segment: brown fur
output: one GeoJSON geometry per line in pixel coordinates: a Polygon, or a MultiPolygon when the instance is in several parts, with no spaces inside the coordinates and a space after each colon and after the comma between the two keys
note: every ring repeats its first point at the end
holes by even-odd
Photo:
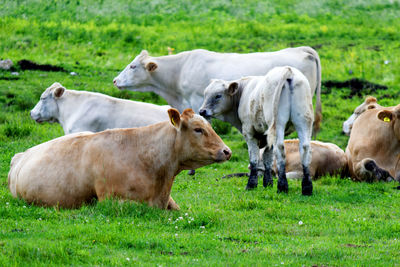
{"type": "Polygon", "coordinates": [[[399,106],[384,108],[385,107],[366,110],[354,123],[346,150],[346,154],[348,158],[348,164],[350,173],[353,179],[360,181],[376,180],[375,175],[365,168],[365,164],[370,161],[374,161],[378,167],[389,172],[392,177],[398,179],[400,171],[400,166],[398,166],[400,151],[400,104],[399,106]],[[387,122],[383,121],[385,117],[389,117],[391,121],[387,122]]]}
{"type": "MultiPolygon", "coordinates": [[[[317,141],[311,141],[311,145],[312,157],[311,162],[309,168],[311,176],[316,179],[324,175],[332,175],[339,174],[346,168],[347,160],[344,151],[334,144],[330,143],[325,143],[317,141]]],[[[294,139],[292,140],[284,140],[286,159],[286,173],[290,173],[290,178],[299,178],[299,179],[303,177],[303,170],[301,165],[299,149],[299,139],[294,139]]],[[[274,164],[274,170],[276,174],[276,164],[274,164]]]]}
{"type": "MultiPolygon", "coordinates": [[[[14,197],[20,197],[31,203],[47,206],[53,206],[57,205],[68,208],[78,207],[94,198],[101,200],[111,196],[142,202],[164,209],[180,209],[170,196],[172,185],[175,177],[181,170],[198,168],[211,163],[224,161],[230,158],[231,152],[206,121],[191,110],[185,110],[173,125],[168,121],[145,127],[132,129],[114,129],[96,133],[83,133],[67,135],[36,146],[23,153],[19,153],[13,158],[8,178],[10,189],[14,197]],[[201,128],[201,133],[194,131],[201,128]]],[[[179,114],[178,110],[170,109],[168,114],[173,115],[179,114]]]]}

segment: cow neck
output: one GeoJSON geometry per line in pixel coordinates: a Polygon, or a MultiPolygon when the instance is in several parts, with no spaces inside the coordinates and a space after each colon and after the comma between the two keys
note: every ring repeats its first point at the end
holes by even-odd
{"type": "Polygon", "coordinates": [[[183,100],[182,96],[184,92],[180,92],[180,89],[178,85],[182,69],[183,64],[185,61],[187,56],[184,54],[174,55],[164,56],[153,58],[155,62],[159,65],[160,71],[156,70],[155,72],[151,74],[152,79],[151,86],[155,87],[157,91],[154,92],[161,95],[168,103],[170,105],[179,109],[183,109],[180,106],[183,100]]]}
{"type": "Polygon", "coordinates": [[[69,117],[70,118],[73,113],[80,109],[81,103],[81,97],[79,97],[83,94],[79,92],[74,90],[65,90],[65,91],[62,97],[56,101],[58,109],[59,115],[57,119],[63,128],[66,124],[69,117]],[[60,108],[63,104],[66,108],[60,108]]]}
{"type": "Polygon", "coordinates": [[[231,124],[239,130],[239,132],[242,132],[242,123],[239,118],[238,112],[243,91],[244,86],[240,80],[238,90],[236,94],[232,96],[232,109],[226,114],[224,114],[224,116],[223,120],[230,123],[231,124]]]}
{"type": "Polygon", "coordinates": [[[144,151],[146,158],[149,162],[149,166],[154,166],[154,170],[152,172],[166,176],[167,179],[172,179],[177,174],[178,166],[178,161],[177,159],[180,151],[176,151],[175,144],[177,137],[177,133],[174,127],[170,123],[169,121],[166,121],[144,127],[140,127],[140,140],[137,140],[140,146],[144,148],[149,148],[144,151]]]}

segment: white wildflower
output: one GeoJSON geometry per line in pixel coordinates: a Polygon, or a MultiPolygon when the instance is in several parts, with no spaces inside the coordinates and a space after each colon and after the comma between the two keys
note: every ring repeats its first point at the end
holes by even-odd
{"type": "Polygon", "coordinates": [[[298,222],[299,225],[303,225],[303,222],[301,221],[298,222]]]}

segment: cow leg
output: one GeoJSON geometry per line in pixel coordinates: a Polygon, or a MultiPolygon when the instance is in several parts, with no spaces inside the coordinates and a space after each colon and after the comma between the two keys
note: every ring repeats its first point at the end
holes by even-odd
{"type": "Polygon", "coordinates": [[[273,185],[273,181],[271,173],[272,166],[273,160],[273,146],[272,148],[268,148],[268,145],[264,150],[262,159],[263,159],[264,168],[263,185],[265,187],[272,187],[273,185]]]}
{"type": "Polygon", "coordinates": [[[388,171],[385,170],[379,167],[374,160],[368,159],[362,161],[366,170],[370,172],[371,172],[372,175],[366,175],[366,181],[369,182],[373,182],[375,179],[379,181],[387,181],[389,182],[393,180],[393,178],[388,171]]]}
{"type": "Polygon", "coordinates": [[[257,187],[258,183],[257,171],[257,167],[259,160],[259,150],[257,140],[252,136],[248,134],[244,134],[248,147],[248,150],[250,162],[250,174],[246,188],[246,190],[249,190],[254,188],[257,187]]]}
{"type": "Polygon", "coordinates": [[[309,166],[311,162],[311,148],[310,144],[312,124],[311,122],[309,126],[309,131],[307,131],[306,127],[298,127],[301,128],[297,130],[299,138],[299,149],[301,160],[303,171],[302,190],[302,194],[305,195],[312,195],[313,187],[311,178],[310,173],[309,166]]]}
{"type": "Polygon", "coordinates": [[[180,208],[172,198],[170,195],[167,207],[168,210],[180,210],[180,208]]]}
{"type": "Polygon", "coordinates": [[[277,126],[276,137],[276,143],[274,147],[274,150],[275,154],[278,173],[278,180],[277,191],[278,193],[282,192],[287,193],[288,191],[288,182],[286,176],[286,158],[284,144],[284,126],[285,128],[284,124],[283,127],[278,124],[277,126]]]}

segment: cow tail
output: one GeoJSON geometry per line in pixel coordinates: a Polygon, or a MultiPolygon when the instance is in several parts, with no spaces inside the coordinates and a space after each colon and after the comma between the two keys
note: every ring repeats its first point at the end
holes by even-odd
{"type": "MultiPolygon", "coordinates": [[[[283,87],[288,79],[293,77],[293,73],[290,67],[284,67],[284,72],[281,76],[280,80],[278,82],[276,88],[272,91],[274,92],[273,99],[272,121],[271,122],[268,129],[265,134],[267,135],[267,145],[270,149],[274,143],[275,145],[276,139],[276,124],[278,113],[280,98],[283,88],[283,87]]],[[[264,114],[264,118],[268,118],[268,114],[264,114]]],[[[265,107],[263,109],[265,113],[267,110],[265,107]]]]}
{"type": "Polygon", "coordinates": [[[309,47],[303,47],[305,52],[306,52],[312,55],[315,60],[317,71],[317,87],[315,88],[316,100],[316,106],[314,119],[313,130],[313,138],[315,139],[317,134],[320,130],[320,125],[322,121],[322,116],[321,95],[321,66],[320,59],[318,54],[313,48],[309,47]]]}
{"type": "Polygon", "coordinates": [[[14,197],[17,197],[16,186],[17,188],[17,178],[20,168],[19,163],[24,153],[18,153],[14,155],[11,161],[10,168],[10,170],[8,174],[8,185],[11,192],[14,197]]]}

